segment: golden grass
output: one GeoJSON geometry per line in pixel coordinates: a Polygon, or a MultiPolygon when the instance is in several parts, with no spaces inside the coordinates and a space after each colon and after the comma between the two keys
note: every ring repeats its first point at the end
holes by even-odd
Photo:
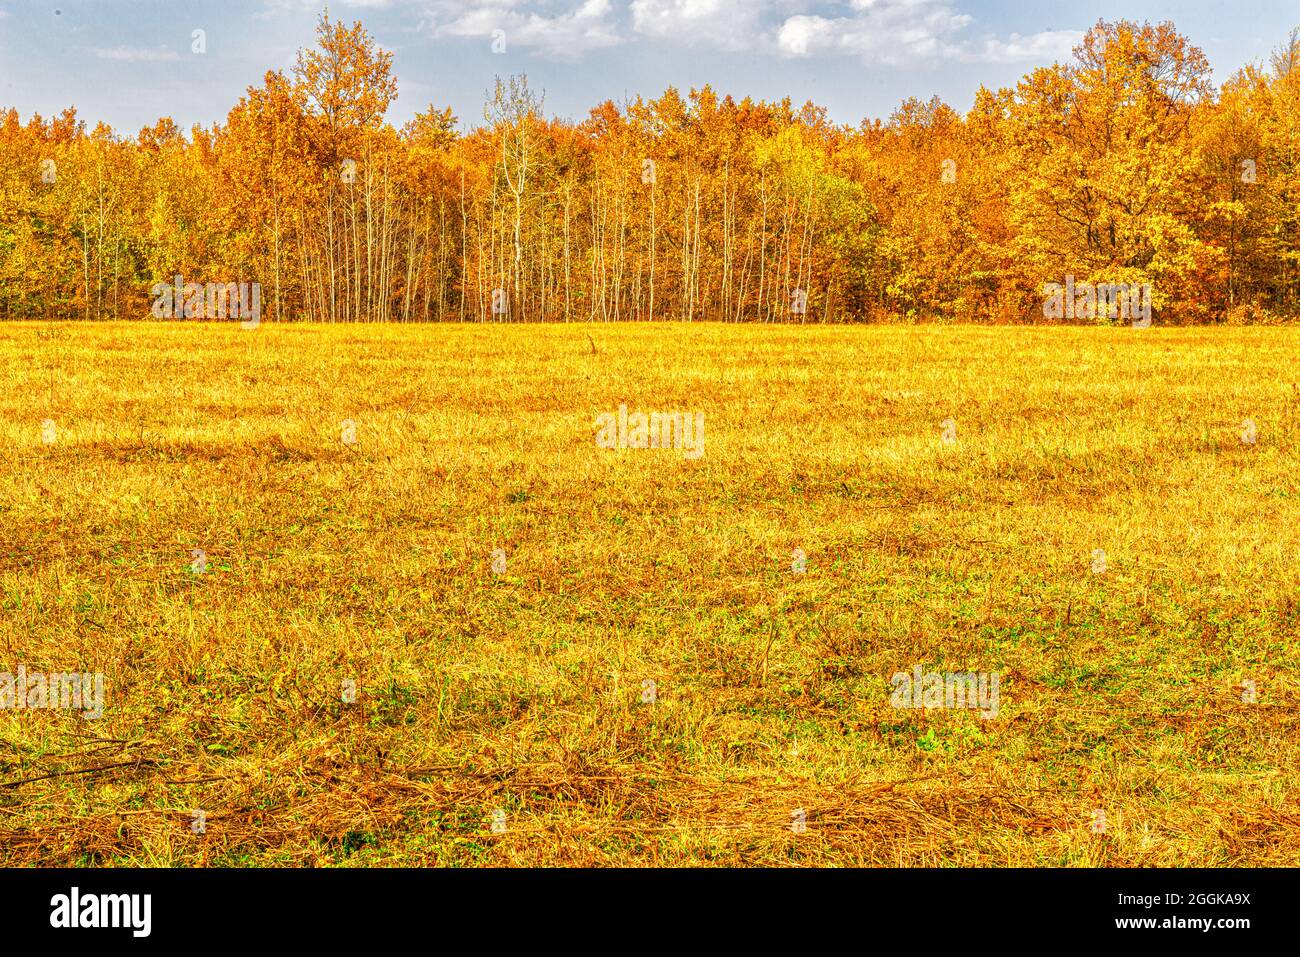
{"type": "Polygon", "coordinates": [[[0,325],[4,407],[0,420],[0,670],[104,671],[108,710],[98,723],[65,711],[0,711],[0,863],[144,865],[1275,865],[1300,863],[1297,558],[1300,554],[1300,332],[1288,329],[1128,329],[661,325],[264,327],[183,324],[0,325]],[[891,709],[889,676],[915,666],[1001,673],[1000,714],[891,709]],[[705,454],[596,448],[594,418],[619,406],[705,413],[705,454]],[[191,573],[191,549],[206,550],[208,572],[191,573]],[[192,834],[191,810],[206,811],[207,834],[192,834]],[[1256,681],[1258,703],[1242,702],[1241,681],[1256,681]],[[791,571],[793,549],[807,552],[806,574],[791,571]],[[1094,808],[1106,810],[1106,833],[1090,830],[1094,808]],[[490,568],[495,548],[508,553],[505,575],[490,568]],[[957,443],[940,441],[946,418],[957,422],[957,443]],[[1256,443],[1241,441],[1244,418],[1257,423],[1256,443]],[[657,702],[641,703],[644,680],[656,682],[657,702]],[[806,834],[790,827],[796,808],[806,810],[806,834]],[[42,442],[42,420],[55,421],[56,442],[42,442]]]}

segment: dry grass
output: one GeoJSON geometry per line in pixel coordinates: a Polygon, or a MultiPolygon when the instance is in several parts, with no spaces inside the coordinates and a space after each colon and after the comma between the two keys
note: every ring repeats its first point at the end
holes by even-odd
{"type": "Polygon", "coordinates": [[[1279,865],[1300,863],[1298,640],[1300,332],[1284,329],[1064,329],[655,326],[240,328],[234,325],[0,325],[4,388],[0,449],[0,670],[104,671],[108,712],[97,723],[68,712],[0,711],[0,863],[137,865],[450,864],[1279,865]],[[1001,672],[1000,715],[891,709],[889,675],[914,666],[1001,672]],[[596,448],[594,416],[623,402],[633,409],[704,411],[706,454],[596,448]],[[191,549],[207,551],[208,572],[190,573],[191,549]],[[206,835],[190,832],[194,808],[209,815],[206,835]],[[1106,809],[1107,833],[1091,833],[1093,808],[1106,809]],[[952,417],[959,441],[942,444],[940,422],[952,417]],[[793,809],[806,809],[807,833],[791,832],[793,809]],[[807,552],[806,574],[791,572],[792,549],[807,552]],[[644,679],[657,683],[657,703],[640,703],[644,679]],[[1258,704],[1241,701],[1244,679],[1257,682],[1258,704]],[[504,576],[490,568],[494,548],[509,555],[504,576]],[[1240,440],[1243,418],[1258,424],[1255,444],[1240,440]],[[506,833],[491,833],[493,809],[506,810],[506,833]],[[341,442],[342,420],[356,422],[357,443],[341,442]],[[1095,548],[1107,551],[1106,573],[1090,569],[1095,548]],[[357,681],[356,704],[342,702],[344,680],[357,681]],[[57,423],[55,444],[41,442],[45,418],[57,423]]]}

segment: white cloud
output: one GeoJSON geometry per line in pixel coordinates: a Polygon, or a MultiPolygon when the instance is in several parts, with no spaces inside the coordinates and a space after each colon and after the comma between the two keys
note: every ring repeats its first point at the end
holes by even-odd
{"type": "Polygon", "coordinates": [[[834,17],[798,15],[787,18],[775,32],[776,48],[786,57],[806,57],[832,55],[852,55],[869,62],[894,65],[960,55],[964,43],[959,35],[972,21],[972,17],[958,12],[952,4],[943,0],[855,0],[844,15],[834,17]]]}
{"type": "Polygon", "coordinates": [[[782,5],[765,0],[632,0],[630,7],[633,30],[642,36],[684,44],[707,43],[727,50],[738,50],[762,45],[765,15],[782,5]]]}
{"type": "Polygon", "coordinates": [[[777,44],[779,49],[789,56],[800,57],[811,55],[814,50],[825,48],[831,40],[833,27],[831,21],[824,17],[799,15],[788,18],[780,27],[777,34],[777,44]]]}
{"type": "Polygon", "coordinates": [[[1075,46],[1083,39],[1082,31],[1058,30],[1042,32],[1026,36],[1014,33],[1005,41],[994,38],[987,39],[984,43],[981,54],[974,58],[989,62],[1019,62],[1024,61],[1043,62],[1067,59],[1075,46]]]}
{"type": "Polygon", "coordinates": [[[438,0],[427,9],[428,22],[434,36],[481,37],[489,42],[502,31],[507,50],[512,46],[527,48],[554,59],[572,60],[589,51],[619,44],[623,41],[617,32],[611,0],[586,0],[564,3],[551,0],[467,0],[438,0]]]}
{"type": "MultiPolygon", "coordinates": [[[[961,10],[974,0],[334,0],[352,8],[415,8],[423,17],[416,29],[437,37],[481,38],[488,45],[502,30],[507,49],[522,48],[552,59],[573,61],[590,51],[615,46],[635,38],[665,46],[707,46],[729,52],[747,52],[789,58],[844,56],[887,66],[954,60],[1002,63],[1038,63],[1066,57],[1083,34],[1079,31],[1059,30],[999,37],[985,31],[981,38],[974,35],[975,18],[961,10]]],[[[320,6],[322,0],[263,0],[268,9],[299,10],[320,6]]]]}
{"type": "Polygon", "coordinates": [[[177,53],[164,47],[160,47],[152,49],[132,47],[121,45],[113,48],[95,48],[92,52],[101,59],[130,62],[153,61],[174,61],[180,59],[177,53]]]}
{"type": "Polygon", "coordinates": [[[993,62],[1040,61],[1065,56],[1082,34],[1075,31],[1052,31],[1026,36],[1014,34],[1004,40],[992,36],[978,43],[965,35],[975,20],[959,10],[956,0],[850,0],[838,2],[816,2],[812,0],[631,0],[632,30],[645,37],[682,44],[705,42],[728,51],[749,50],[792,58],[850,56],[872,63],[894,65],[952,59],[993,62]]]}

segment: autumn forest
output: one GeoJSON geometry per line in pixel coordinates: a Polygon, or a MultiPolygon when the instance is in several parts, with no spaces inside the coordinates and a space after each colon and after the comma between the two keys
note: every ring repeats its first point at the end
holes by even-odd
{"type": "Polygon", "coordinates": [[[0,108],[0,319],[148,319],[155,283],[259,283],[268,321],[342,322],[703,320],[729,322],[945,321],[1043,323],[1043,285],[1072,278],[1098,283],[1150,284],[1157,324],[1285,322],[1300,314],[1300,33],[1282,39],[1268,63],[1246,66],[1217,88],[1205,55],[1171,24],[1097,23],[1066,62],[1038,67],[1009,89],[981,89],[966,114],[938,101],[907,100],[887,119],[838,126],[816,105],[736,100],[707,88],[596,105],[582,122],[548,117],[544,94],[521,75],[498,79],[470,125],[434,105],[398,129],[384,119],[398,89],[390,58],[364,30],[322,17],[316,48],[300,52],[292,72],[270,72],[233,107],[224,123],[184,131],[167,117],[131,136],[79,117],[73,107],[50,119],[0,108]]]}

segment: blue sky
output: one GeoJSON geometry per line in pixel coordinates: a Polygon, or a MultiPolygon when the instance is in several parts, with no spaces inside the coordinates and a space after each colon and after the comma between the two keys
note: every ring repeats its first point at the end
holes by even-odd
{"type": "MultiPolygon", "coordinates": [[[[527,73],[533,86],[545,89],[547,113],[580,118],[597,102],[710,84],[722,94],[818,102],[840,123],[887,116],[904,97],[938,95],[960,110],[968,109],[978,85],[1008,86],[1031,67],[1067,57],[1075,40],[1098,19],[1171,20],[1207,53],[1220,81],[1248,62],[1264,60],[1300,21],[1297,0],[1075,2],[1070,0],[618,0],[334,0],[329,9],[336,18],[362,21],[382,46],[393,52],[399,95],[388,118],[398,124],[429,105],[451,106],[466,126],[480,121],[484,94],[496,75],[527,73]]],[[[71,104],[90,122],[101,119],[130,134],[161,116],[172,116],[182,127],[222,120],[237,98],[268,69],[290,69],[297,48],[313,44],[314,21],[325,4],[308,0],[0,0],[0,106],[48,116],[71,104]],[[206,54],[192,52],[193,30],[206,31],[206,54]]]]}

